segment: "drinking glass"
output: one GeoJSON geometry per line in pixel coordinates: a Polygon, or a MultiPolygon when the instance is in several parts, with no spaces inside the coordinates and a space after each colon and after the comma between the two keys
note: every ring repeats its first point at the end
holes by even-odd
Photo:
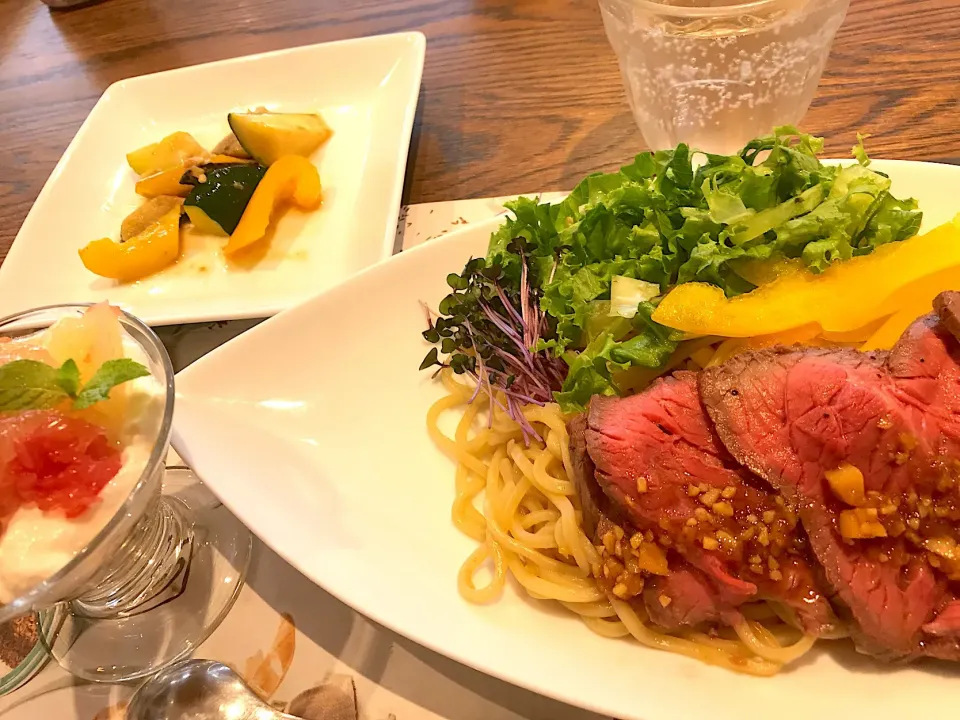
{"type": "MultiPolygon", "coordinates": [[[[149,370],[163,392],[162,411],[136,418],[141,432],[151,444],[150,456],[127,497],[106,524],[59,570],[0,608],[0,623],[29,611],[41,610],[42,636],[49,652],[70,673],[92,681],[117,682],[146,676],[190,654],[216,627],[233,604],[245,576],[252,547],[250,533],[199,484],[186,467],[166,467],[174,407],[174,372],[169,356],[155,333],[135,317],[124,313],[118,318],[125,335],[141,350],[149,370]]],[[[61,318],[80,317],[89,306],[65,305],[37,309],[0,320],[0,337],[15,337],[46,329],[61,318]]]]}
{"type": "Polygon", "coordinates": [[[850,0],[599,0],[605,30],[619,63],[630,107],[645,140],[652,149],[671,148],[682,142],[706,152],[729,154],[738,150],[755,137],[770,133],[775,126],[799,123],[814,96],[836,32],[844,20],[850,0]]]}

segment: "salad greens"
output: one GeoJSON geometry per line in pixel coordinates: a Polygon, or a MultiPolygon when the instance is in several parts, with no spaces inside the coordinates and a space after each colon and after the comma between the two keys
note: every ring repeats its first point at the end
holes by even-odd
{"type": "Polygon", "coordinates": [[[740,153],[729,156],[699,154],[682,144],[672,150],[642,153],[617,173],[588,175],[560,204],[550,204],[523,197],[506,205],[513,215],[492,235],[486,258],[470,259],[462,273],[447,276],[452,291],[439,306],[440,315],[423,335],[434,346],[420,368],[437,365],[474,376],[480,391],[502,390],[514,418],[519,403],[558,401],[564,411],[582,410],[592,395],[619,395],[617,373],[636,367],[663,367],[683,337],[650,319],[658,302],[668,290],[679,283],[702,282],[721,287],[728,297],[747,292],[756,287],[736,271],[744,262],[796,258],[817,274],[836,261],[870,253],[880,245],[916,235],[922,218],[914,200],[899,200],[890,193],[890,178],[870,169],[861,135],[852,151],[858,162],[842,168],[819,163],[823,141],[787,126],[748,144],[740,153]],[[694,154],[704,160],[695,167],[694,154]]]}

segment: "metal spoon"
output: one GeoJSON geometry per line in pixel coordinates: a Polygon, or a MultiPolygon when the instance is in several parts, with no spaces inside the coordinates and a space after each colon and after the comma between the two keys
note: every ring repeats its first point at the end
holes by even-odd
{"type": "Polygon", "coordinates": [[[126,713],[126,720],[167,720],[174,717],[180,720],[296,720],[294,716],[278,711],[262,701],[244,681],[229,667],[219,662],[204,660],[192,660],[175,665],[160,672],[139,688],[130,700],[126,713]]]}

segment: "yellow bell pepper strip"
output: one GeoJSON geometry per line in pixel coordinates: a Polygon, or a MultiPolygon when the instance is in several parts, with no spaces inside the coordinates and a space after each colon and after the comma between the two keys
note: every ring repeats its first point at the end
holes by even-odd
{"type": "Polygon", "coordinates": [[[925,309],[915,307],[902,310],[895,313],[886,319],[883,325],[858,348],[863,351],[878,350],[890,350],[907,327],[918,317],[931,310],[929,303],[925,309]]]}
{"type": "Polygon", "coordinates": [[[164,195],[171,196],[185,197],[193,187],[191,185],[181,184],[180,180],[184,173],[191,165],[185,166],[181,165],[150,176],[138,181],[135,186],[135,192],[142,197],[152,198],[164,195]]]}
{"type": "Polygon", "coordinates": [[[136,280],[159,271],[171,264],[177,259],[180,249],[179,230],[180,206],[172,209],[153,224],[126,242],[119,243],[107,238],[92,241],[78,252],[85,267],[97,275],[125,282],[136,280]]]}
{"type": "Polygon", "coordinates": [[[870,322],[862,327],[850,331],[840,332],[825,332],[821,334],[821,338],[826,341],[832,343],[857,345],[867,340],[888,320],[889,315],[885,315],[870,322]]]}
{"type": "Polygon", "coordinates": [[[746,340],[741,338],[730,338],[723,341],[717,348],[712,358],[704,367],[714,367],[721,364],[735,355],[747,350],[746,340]]]}
{"type": "Polygon", "coordinates": [[[861,346],[861,350],[891,349],[906,329],[919,317],[933,311],[933,299],[943,291],[960,289],[960,265],[939,272],[916,281],[898,290],[890,299],[889,304],[898,308],[861,346]]]}
{"type": "Polygon", "coordinates": [[[261,239],[266,233],[275,209],[290,202],[301,209],[308,210],[318,206],[322,198],[321,184],[317,168],[308,160],[298,155],[287,155],[279,158],[270,166],[255,190],[237,226],[224,249],[224,253],[233,253],[261,239]]]}
{"type": "Polygon", "coordinates": [[[762,335],[749,338],[730,338],[721,343],[717,348],[712,357],[704,367],[713,367],[721,364],[732,357],[746,351],[778,346],[790,347],[795,345],[810,346],[816,346],[822,344],[820,337],[822,332],[819,324],[813,323],[786,331],[769,335],[762,335]]]}
{"type": "Polygon", "coordinates": [[[206,152],[189,133],[179,131],[165,137],[159,142],[148,145],[131,152],[126,155],[129,166],[140,176],[156,174],[179,166],[189,158],[203,156],[206,152]]]}
{"type": "Polygon", "coordinates": [[[152,198],[164,195],[186,197],[189,193],[193,186],[180,183],[180,179],[186,171],[201,164],[249,164],[255,161],[224,155],[212,155],[189,159],[177,166],[141,179],[135,184],[135,191],[140,195],[147,198],[152,198]]]}
{"type": "Polygon", "coordinates": [[[730,337],[749,337],[776,333],[817,322],[825,332],[840,333],[853,331],[897,310],[886,301],[902,287],[948,268],[960,265],[960,216],[955,220],[920,236],[879,247],[871,254],[836,263],[819,275],[808,273],[788,274],[749,293],[728,299],[720,288],[702,283],[688,283],[677,286],[666,295],[653,314],[653,320],[665,326],[689,333],[730,337]]]}
{"type": "Polygon", "coordinates": [[[690,361],[691,361],[701,368],[706,367],[715,354],[715,350],[711,347],[704,347],[690,353],[690,361]]]}
{"type": "Polygon", "coordinates": [[[249,158],[242,158],[229,155],[219,154],[212,154],[207,162],[207,163],[214,164],[252,164],[257,162],[249,158]]]}
{"type": "Polygon", "coordinates": [[[777,258],[778,259],[766,260],[742,259],[730,261],[729,265],[734,273],[756,286],[765,285],[783,276],[807,272],[801,259],[777,258]]]}

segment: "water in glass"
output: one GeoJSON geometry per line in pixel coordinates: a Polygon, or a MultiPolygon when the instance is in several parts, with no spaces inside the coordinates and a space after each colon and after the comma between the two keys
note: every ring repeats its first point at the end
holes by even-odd
{"type": "Polygon", "coordinates": [[[707,152],[731,153],[753,138],[768,133],[777,125],[799,123],[814,95],[834,37],[845,16],[849,0],[759,0],[747,3],[724,0],[599,0],[606,32],[617,55],[628,98],[637,123],[647,143],[654,149],[669,148],[682,141],[707,152]]]}

